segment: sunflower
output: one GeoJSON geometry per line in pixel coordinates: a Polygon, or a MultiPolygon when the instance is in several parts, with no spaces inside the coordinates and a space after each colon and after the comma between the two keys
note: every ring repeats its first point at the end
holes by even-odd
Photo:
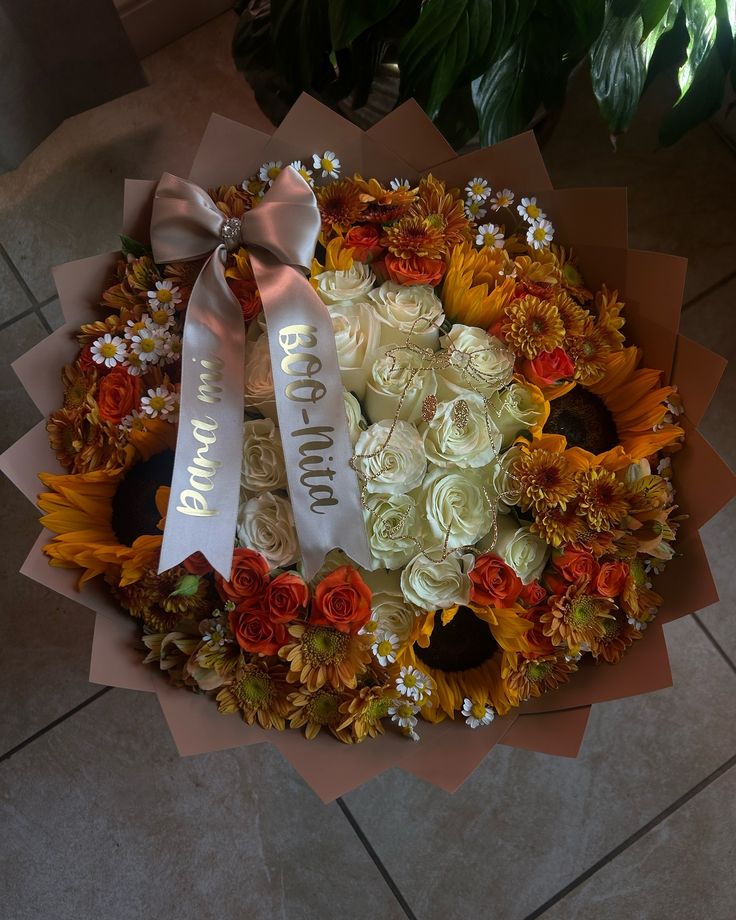
{"type": "Polygon", "coordinates": [[[544,634],[550,637],[555,645],[567,645],[570,649],[578,648],[583,644],[590,644],[605,634],[605,620],[612,617],[613,602],[609,599],[582,593],[577,585],[573,584],[563,594],[550,597],[548,610],[542,613],[540,620],[544,634]]]}
{"type": "Polygon", "coordinates": [[[370,637],[361,635],[350,635],[331,628],[298,623],[290,626],[288,630],[292,640],[279,649],[279,656],[290,664],[288,679],[290,683],[299,681],[312,693],[327,684],[334,688],[356,688],[357,676],[365,670],[371,658],[370,637]]]}
{"type": "Polygon", "coordinates": [[[441,229],[431,224],[429,220],[413,216],[408,216],[403,218],[386,228],[381,244],[400,259],[410,259],[416,257],[422,257],[432,259],[438,259],[442,254],[444,247],[444,241],[441,229]]]}
{"type": "Polygon", "coordinates": [[[227,684],[220,689],[216,697],[219,711],[226,713],[240,712],[244,721],[251,726],[257,721],[261,728],[283,730],[286,726],[286,720],[291,710],[289,686],[286,680],[286,670],[283,665],[261,657],[254,657],[250,662],[241,656],[227,684]]]}
{"type": "Polygon", "coordinates": [[[515,292],[516,285],[513,278],[503,276],[509,262],[508,256],[503,249],[485,247],[479,251],[469,244],[463,244],[453,248],[450,255],[448,268],[443,282],[442,293],[443,308],[448,319],[468,325],[489,328],[502,317],[515,292]]]}
{"type": "Polygon", "coordinates": [[[346,694],[327,687],[323,687],[312,692],[304,688],[289,695],[289,702],[291,707],[289,720],[290,728],[298,728],[305,726],[305,737],[310,740],[317,736],[322,728],[326,728],[342,742],[350,743],[354,740],[351,732],[343,726],[345,721],[341,709],[347,698],[346,694]]]}
{"type": "Polygon", "coordinates": [[[365,207],[358,188],[352,180],[344,178],[332,182],[316,190],[317,203],[321,214],[323,227],[331,232],[344,233],[361,218],[365,207]]]}
{"type": "Polygon", "coordinates": [[[450,251],[452,247],[471,240],[470,224],[465,214],[463,202],[458,195],[447,191],[444,183],[429,175],[421,180],[417,189],[417,196],[409,211],[412,215],[422,218],[426,218],[429,223],[441,230],[445,243],[445,251],[450,251]]]}
{"type": "Polygon", "coordinates": [[[543,352],[551,352],[562,344],[565,336],[565,328],[558,309],[553,303],[532,295],[526,295],[510,303],[505,310],[505,319],[502,329],[505,341],[514,352],[528,359],[533,359],[543,352]]]}
{"type": "Polygon", "coordinates": [[[555,689],[569,680],[570,676],[578,668],[574,662],[566,660],[564,653],[560,651],[552,654],[531,659],[519,658],[513,667],[505,671],[503,676],[510,690],[522,701],[532,698],[537,698],[544,692],[555,689]]]}

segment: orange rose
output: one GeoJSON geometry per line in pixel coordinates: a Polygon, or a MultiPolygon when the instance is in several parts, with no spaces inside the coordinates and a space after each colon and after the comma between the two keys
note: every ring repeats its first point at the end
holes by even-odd
{"type": "Polygon", "coordinates": [[[592,555],[587,552],[568,549],[553,559],[553,563],[567,581],[571,583],[582,579],[588,582],[594,582],[598,574],[598,565],[592,555]]]}
{"type": "Polygon", "coordinates": [[[139,402],[141,391],[141,384],[139,378],[129,374],[125,367],[119,365],[114,368],[101,379],[98,390],[97,401],[101,418],[111,424],[118,425],[125,416],[129,415],[139,402]]]}
{"type": "Polygon", "coordinates": [[[184,560],[182,564],[188,573],[198,575],[202,575],[207,574],[213,571],[212,567],[204,555],[200,552],[196,552],[184,560]]]}
{"type": "Polygon", "coordinates": [[[474,603],[485,606],[506,607],[514,603],[522,589],[522,582],[510,567],[499,556],[490,553],[478,557],[470,574],[472,584],[471,599],[474,603]]]}
{"type": "Polygon", "coordinates": [[[399,284],[414,285],[424,284],[432,286],[438,285],[444,275],[447,267],[442,259],[432,259],[425,257],[415,257],[408,259],[400,259],[396,256],[388,253],[384,261],[385,267],[392,281],[399,284]]]}
{"type": "Polygon", "coordinates": [[[368,262],[377,257],[383,252],[383,248],[380,244],[380,230],[373,224],[363,224],[352,227],[345,236],[345,245],[353,250],[354,258],[362,262],[368,262]]]}
{"type": "Polygon", "coordinates": [[[245,605],[231,611],[229,615],[229,625],[240,647],[249,652],[265,655],[276,655],[279,649],[285,642],[287,635],[285,624],[272,621],[261,612],[250,609],[245,605]]]}
{"type": "Polygon", "coordinates": [[[265,606],[269,619],[275,622],[287,623],[297,618],[305,609],[309,600],[309,589],[303,579],[294,573],[287,572],[276,577],[269,584],[266,595],[265,606]]]}
{"type": "Polygon", "coordinates": [[[522,365],[524,376],[532,383],[540,387],[552,386],[560,380],[572,376],[575,369],[571,360],[563,348],[558,347],[550,352],[543,352],[532,360],[525,360],[522,365]]]}
{"type": "Polygon", "coordinates": [[[224,600],[230,600],[239,605],[245,602],[249,603],[251,607],[262,607],[269,584],[268,575],[271,567],[265,558],[253,550],[246,548],[236,548],[234,552],[230,579],[226,581],[219,574],[215,574],[215,580],[218,591],[224,600]]]}
{"type": "Polygon", "coordinates": [[[534,624],[533,628],[526,633],[525,637],[530,649],[529,653],[525,653],[525,657],[533,659],[553,654],[555,650],[552,642],[550,638],[544,635],[543,628],[540,617],[548,609],[544,606],[540,606],[520,611],[520,615],[534,624]]]}
{"type": "Polygon", "coordinates": [[[629,567],[626,563],[620,562],[608,562],[601,565],[596,582],[596,588],[599,594],[605,597],[612,598],[618,596],[623,590],[629,571],[629,567]]]}
{"type": "Polygon", "coordinates": [[[538,581],[533,581],[526,585],[523,585],[519,596],[519,600],[528,607],[534,607],[547,597],[547,593],[544,588],[540,585],[538,581]]]}
{"type": "Polygon", "coordinates": [[[315,625],[332,627],[344,633],[357,633],[370,618],[372,593],[355,569],[350,566],[343,566],[338,568],[323,579],[315,588],[310,618],[310,622],[315,625]]]}
{"type": "Polygon", "coordinates": [[[261,299],[259,291],[255,282],[251,280],[227,278],[227,282],[240,304],[242,310],[245,323],[248,324],[257,316],[261,309],[261,299]]]}

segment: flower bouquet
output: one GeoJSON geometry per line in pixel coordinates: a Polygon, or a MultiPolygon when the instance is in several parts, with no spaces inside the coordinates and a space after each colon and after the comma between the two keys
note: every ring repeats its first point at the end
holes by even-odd
{"type": "Polygon", "coordinates": [[[458,158],[417,107],[408,102],[365,134],[305,96],[271,137],[213,115],[189,177],[126,182],[122,250],[58,267],[55,276],[67,324],[15,363],[18,375],[47,418],[3,456],[3,468],[34,502],[39,469],[44,490],[37,499],[45,529],[24,567],[27,575],[97,610],[91,680],[156,693],[182,754],[269,740],[276,744],[322,797],[328,800],[395,764],[452,791],[497,742],[572,756],[579,750],[591,703],[665,687],[671,682],[661,624],[717,600],[698,529],[734,494],[734,477],[696,429],[723,369],[723,361],[677,333],[685,267],[684,260],[627,249],[625,193],[620,190],[553,190],[531,134],[458,158]]]}

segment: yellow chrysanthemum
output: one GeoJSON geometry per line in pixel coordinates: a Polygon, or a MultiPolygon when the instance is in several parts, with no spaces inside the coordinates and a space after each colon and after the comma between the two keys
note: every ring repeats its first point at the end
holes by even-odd
{"type": "Polygon", "coordinates": [[[564,454],[537,447],[521,454],[514,462],[512,470],[515,490],[520,494],[519,505],[524,510],[533,509],[538,512],[554,507],[563,507],[577,495],[577,487],[572,471],[567,462],[564,454]]]}
{"type": "Polygon", "coordinates": [[[563,652],[559,652],[553,655],[543,656],[533,659],[525,659],[518,656],[513,667],[508,668],[503,675],[508,686],[518,697],[522,701],[532,698],[537,698],[547,691],[556,689],[562,684],[568,681],[572,673],[577,670],[577,665],[572,661],[567,661],[563,652]]]}
{"type": "Polygon", "coordinates": [[[256,722],[264,729],[284,730],[286,724],[286,719],[291,711],[290,688],[286,680],[286,670],[282,664],[272,662],[264,658],[255,658],[248,662],[241,657],[227,684],[220,689],[216,697],[220,712],[229,713],[240,712],[244,721],[251,726],[256,722]]]}
{"type": "Polygon", "coordinates": [[[576,478],[579,490],[580,512],[584,514],[590,528],[596,531],[606,531],[611,529],[622,520],[629,507],[624,484],[618,481],[614,473],[601,467],[596,467],[577,474],[576,478]]]}
{"type": "Polygon", "coordinates": [[[442,229],[433,225],[426,219],[414,216],[408,216],[403,218],[386,228],[381,243],[394,255],[401,259],[409,259],[417,257],[437,259],[442,255],[445,245],[442,229]]]}
{"type": "Polygon", "coordinates": [[[471,236],[470,224],[465,214],[463,201],[456,192],[448,191],[442,182],[429,175],[421,180],[417,189],[417,196],[410,208],[409,213],[415,216],[426,219],[433,226],[437,227],[442,233],[445,243],[445,251],[449,252],[453,247],[469,241],[471,236]]]}
{"type": "Polygon", "coordinates": [[[322,687],[311,692],[304,688],[288,696],[291,708],[289,723],[291,728],[305,727],[305,738],[310,741],[317,736],[322,728],[326,728],[343,743],[351,743],[355,739],[348,728],[342,727],[345,721],[341,707],[348,697],[344,692],[340,692],[328,687],[322,687]]]}
{"type": "Polygon", "coordinates": [[[562,344],[565,336],[565,328],[556,305],[532,295],[528,295],[511,302],[506,308],[505,313],[506,317],[503,327],[505,341],[514,352],[528,359],[533,359],[543,352],[550,352],[562,344]]]}
{"type": "Polygon", "coordinates": [[[371,640],[367,636],[347,634],[328,627],[306,625],[301,623],[290,626],[288,631],[292,639],[279,649],[279,656],[289,663],[290,669],[287,680],[291,683],[299,682],[305,685],[306,689],[313,692],[326,685],[337,689],[346,688],[356,688],[357,676],[365,670],[371,658],[370,646],[371,640]]]}
{"type": "Polygon", "coordinates": [[[315,194],[322,219],[323,227],[329,233],[345,233],[362,215],[366,205],[361,200],[359,189],[351,179],[344,178],[332,182],[318,189],[315,194]]]}

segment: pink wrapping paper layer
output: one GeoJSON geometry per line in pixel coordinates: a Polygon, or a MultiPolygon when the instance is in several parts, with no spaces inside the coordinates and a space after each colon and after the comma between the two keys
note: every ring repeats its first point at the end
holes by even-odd
{"type": "MultiPolygon", "coordinates": [[[[474,175],[487,176],[493,186],[508,186],[526,194],[536,194],[556,226],[558,241],[574,249],[589,285],[617,288],[626,304],[627,336],[643,349],[645,361],[678,386],[685,399],[687,442],[673,462],[679,505],[690,516],[680,532],[680,557],[672,562],[657,584],[666,601],[659,618],[617,666],[584,666],[571,683],[474,733],[455,721],[426,727],[419,745],[391,733],[357,746],[341,745],[323,734],[307,743],[298,731],[266,732],[219,713],[211,700],[170,686],[163,675],[143,666],[134,623],[119,611],[102,585],[90,585],[78,593],[75,572],[50,568],[41,550],[49,535],[41,533],[22,570],[27,576],[97,612],[89,680],[98,683],[156,693],[179,752],[188,755],[263,742],[273,742],[323,801],[329,801],[395,765],[448,791],[454,791],[497,744],[573,758],[580,748],[592,704],[659,689],[672,683],[662,623],[715,603],[717,595],[698,529],[736,494],[736,477],[697,430],[726,364],[722,358],[678,334],[686,262],[676,257],[628,249],[626,193],[621,189],[553,189],[534,137],[530,132],[459,158],[414,102],[407,102],[365,133],[309,97],[303,96],[272,136],[214,114],[194,158],[190,179],[206,187],[237,182],[267,159],[293,160],[319,149],[337,150],[346,173],[356,171],[385,180],[395,176],[411,178],[429,172],[460,188],[474,175]],[[607,220],[590,222],[588,215],[605,211],[607,220]]],[[[96,308],[117,255],[110,253],[61,265],[53,271],[67,324],[16,361],[13,368],[44,415],[61,404],[60,366],[77,351],[70,335],[80,323],[99,317],[96,308]]],[[[35,471],[58,471],[42,421],[0,458],[0,467],[32,502],[40,488],[35,471]]],[[[126,181],[123,233],[147,242],[153,191],[158,178],[126,181]]]]}

